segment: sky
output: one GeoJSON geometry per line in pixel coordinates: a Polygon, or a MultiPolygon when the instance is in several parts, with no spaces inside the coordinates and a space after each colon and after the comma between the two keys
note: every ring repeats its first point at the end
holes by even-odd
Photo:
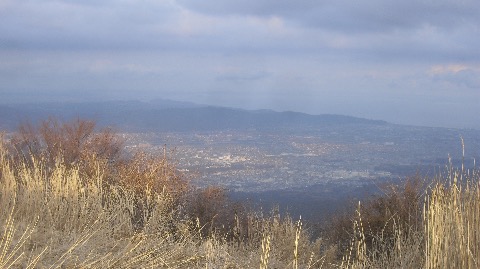
{"type": "Polygon", "coordinates": [[[0,103],[15,102],[124,100],[148,100],[160,98],[250,109],[271,109],[279,111],[296,111],[314,114],[340,114],[382,120],[402,124],[480,129],[480,2],[476,0],[230,0],[205,0],[0,0],[0,103]]]}

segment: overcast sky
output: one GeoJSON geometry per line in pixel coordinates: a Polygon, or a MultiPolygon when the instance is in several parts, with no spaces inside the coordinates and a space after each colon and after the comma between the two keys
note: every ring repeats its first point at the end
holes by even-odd
{"type": "Polygon", "coordinates": [[[480,128],[480,1],[476,0],[289,0],[135,0],[56,0],[0,0],[0,102],[14,101],[139,99],[144,100],[163,98],[253,109],[268,108],[281,111],[290,110],[314,114],[335,113],[416,125],[480,128]]]}

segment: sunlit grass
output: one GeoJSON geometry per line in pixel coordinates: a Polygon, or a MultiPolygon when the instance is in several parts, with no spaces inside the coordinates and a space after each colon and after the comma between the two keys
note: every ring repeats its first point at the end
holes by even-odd
{"type": "MultiPolygon", "coordinates": [[[[47,160],[33,156],[27,162],[10,159],[3,139],[0,143],[0,201],[2,208],[0,219],[4,221],[0,228],[3,235],[0,247],[0,268],[147,268],[247,268],[260,266],[261,244],[264,235],[271,239],[265,243],[274,248],[264,262],[266,268],[288,265],[298,267],[302,264],[313,263],[317,260],[312,253],[313,249],[308,237],[301,229],[300,222],[295,222],[287,216],[281,218],[279,212],[268,215],[250,213],[247,225],[232,228],[245,236],[232,241],[225,235],[213,233],[206,236],[200,231],[206,227],[193,222],[189,216],[183,215],[181,207],[172,206],[175,202],[170,192],[153,191],[147,183],[141,193],[138,188],[128,188],[124,185],[106,184],[106,167],[101,159],[95,161],[96,170],[84,173],[80,166],[64,164],[60,158],[53,166],[47,160]],[[135,225],[137,221],[142,223],[140,229],[135,225]],[[139,208],[145,209],[137,214],[139,208]]],[[[157,172],[164,168],[149,167],[157,172]]],[[[164,166],[165,161],[156,164],[164,166]]]]}
{"type": "MultiPolygon", "coordinates": [[[[88,174],[81,165],[67,164],[59,157],[56,162],[32,155],[27,161],[12,158],[2,137],[0,145],[0,268],[264,268],[478,268],[480,259],[480,202],[479,175],[476,171],[450,170],[426,190],[423,219],[418,228],[405,226],[394,213],[384,226],[393,227],[392,232],[368,234],[368,217],[362,214],[360,206],[352,223],[351,247],[343,254],[343,259],[338,259],[336,254],[337,246],[321,238],[312,238],[301,220],[295,220],[274,210],[270,213],[249,212],[243,220],[235,214],[234,225],[218,231],[185,212],[187,199],[182,203],[179,199],[180,192],[168,191],[176,185],[167,183],[167,178],[175,178],[175,167],[164,158],[157,162],[144,156],[133,162],[124,162],[119,169],[124,177],[120,182],[111,179],[112,174],[104,159],[91,157],[88,161],[88,174]],[[367,234],[374,239],[367,243],[367,234]],[[205,234],[207,228],[212,230],[205,234]]],[[[179,185],[184,194],[184,182],[179,185]]]]}
{"type": "Polygon", "coordinates": [[[350,250],[344,257],[341,267],[348,268],[479,268],[480,256],[480,191],[479,186],[480,178],[476,169],[470,171],[451,169],[444,175],[440,175],[435,180],[435,184],[428,188],[424,206],[423,230],[403,228],[395,224],[395,219],[390,220],[394,223],[395,233],[387,237],[380,233],[375,236],[372,248],[367,248],[365,240],[365,232],[360,212],[358,209],[358,218],[354,223],[354,233],[350,250]]]}
{"type": "Polygon", "coordinates": [[[480,264],[480,200],[479,177],[475,170],[469,172],[455,171],[449,175],[449,182],[439,183],[435,185],[427,202],[427,209],[425,215],[426,252],[425,255],[425,268],[479,268],[480,264]]]}

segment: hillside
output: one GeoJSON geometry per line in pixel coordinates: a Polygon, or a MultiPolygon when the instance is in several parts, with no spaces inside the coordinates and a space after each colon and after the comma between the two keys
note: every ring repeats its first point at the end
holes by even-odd
{"type": "Polygon", "coordinates": [[[160,100],[150,102],[130,101],[68,103],[0,104],[0,128],[12,130],[16,128],[19,121],[30,120],[34,122],[53,116],[62,119],[69,119],[77,117],[94,119],[101,125],[112,125],[121,130],[136,132],[176,132],[199,131],[228,130],[244,130],[248,129],[263,130],[288,129],[315,127],[343,124],[383,125],[387,122],[339,115],[312,115],[295,112],[276,112],[269,110],[259,110],[253,111],[222,107],[203,106],[190,103],[160,100]]]}

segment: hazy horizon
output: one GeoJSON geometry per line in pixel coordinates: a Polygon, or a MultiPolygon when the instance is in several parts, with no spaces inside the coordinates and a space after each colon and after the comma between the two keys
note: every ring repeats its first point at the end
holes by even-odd
{"type": "Polygon", "coordinates": [[[476,113],[480,106],[480,5],[478,1],[383,1],[371,0],[358,2],[342,1],[241,1],[227,0],[222,2],[181,0],[155,1],[81,1],[77,0],[17,1],[6,0],[0,3],[0,103],[17,102],[135,100],[165,99],[248,109],[271,109],[277,111],[296,111],[311,114],[339,114],[386,121],[399,124],[480,129],[480,121],[476,113]]]}

